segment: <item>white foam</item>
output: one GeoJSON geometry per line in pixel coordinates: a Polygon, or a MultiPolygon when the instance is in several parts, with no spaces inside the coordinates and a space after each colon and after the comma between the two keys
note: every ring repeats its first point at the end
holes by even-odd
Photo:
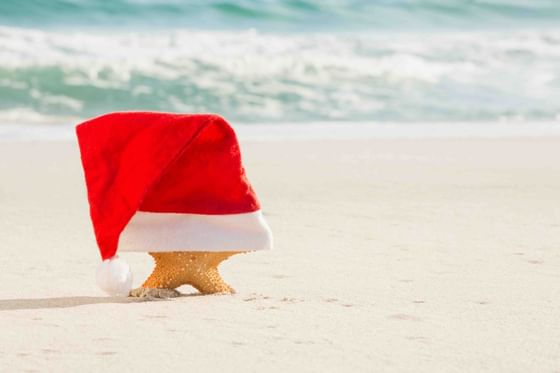
{"type": "MultiPolygon", "coordinates": [[[[556,98],[560,93],[560,31],[471,32],[384,34],[276,34],[247,31],[217,31],[165,30],[154,32],[97,31],[79,32],[48,31],[0,27],[0,70],[6,70],[17,78],[0,80],[0,86],[22,98],[16,104],[24,110],[44,116],[90,116],[107,111],[130,109],[151,109],[186,112],[217,112],[240,122],[375,121],[490,121],[494,119],[537,121],[552,120],[560,114],[560,104],[556,98]]],[[[34,116],[22,116],[3,121],[15,123],[38,122],[34,116]]],[[[6,114],[4,104],[0,110],[0,122],[6,114]]]]}
{"type": "MultiPolygon", "coordinates": [[[[486,34],[481,32],[438,34],[434,33],[406,34],[264,34],[253,31],[214,31],[172,30],[147,33],[108,32],[98,31],[78,32],[44,31],[0,26],[0,68],[21,68],[43,66],[60,66],[75,72],[65,79],[69,85],[87,84],[99,87],[123,87],[136,71],[155,78],[173,80],[197,73],[200,85],[210,88],[228,87],[228,82],[219,80],[210,71],[235,79],[282,78],[320,86],[357,79],[383,78],[395,81],[415,81],[432,83],[445,79],[468,81],[478,80],[482,74],[490,78],[493,71],[507,73],[519,69],[522,59],[504,59],[504,55],[511,53],[525,54],[528,58],[538,58],[539,67],[524,78],[539,86],[550,81],[550,75],[557,76],[556,62],[560,59],[560,32],[495,32],[486,34]],[[204,74],[201,66],[215,67],[204,74]]],[[[314,94],[312,90],[307,92],[308,97],[314,94]]]]}

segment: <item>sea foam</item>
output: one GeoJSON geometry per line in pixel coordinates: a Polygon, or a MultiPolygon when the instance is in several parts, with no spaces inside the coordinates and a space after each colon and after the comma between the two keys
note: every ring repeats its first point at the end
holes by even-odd
{"type": "Polygon", "coordinates": [[[189,112],[217,112],[237,122],[248,123],[343,121],[417,122],[422,121],[482,121],[557,120],[560,110],[560,31],[494,31],[431,33],[333,33],[279,34],[254,31],[162,30],[150,32],[92,30],[79,32],[0,27],[0,118],[15,113],[31,113],[30,121],[36,122],[39,115],[49,123],[59,117],[86,117],[117,110],[151,110],[189,112]]]}

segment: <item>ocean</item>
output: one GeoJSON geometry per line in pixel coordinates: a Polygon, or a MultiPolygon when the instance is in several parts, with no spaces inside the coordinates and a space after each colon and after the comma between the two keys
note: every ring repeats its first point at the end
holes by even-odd
{"type": "Polygon", "coordinates": [[[0,4],[0,127],[10,125],[11,134],[23,125],[43,126],[43,132],[61,126],[70,126],[85,118],[120,110],[150,110],[180,112],[215,112],[238,124],[280,125],[303,126],[315,123],[481,123],[560,122],[560,0],[386,0],[376,1],[354,0],[267,0],[243,1],[115,0],[111,1],[75,0],[30,1],[2,0],[0,4]]]}

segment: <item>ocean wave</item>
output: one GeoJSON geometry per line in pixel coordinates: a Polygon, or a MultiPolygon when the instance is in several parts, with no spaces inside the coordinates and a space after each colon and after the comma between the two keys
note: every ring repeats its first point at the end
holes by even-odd
{"type": "Polygon", "coordinates": [[[85,117],[116,110],[151,110],[189,112],[218,112],[238,122],[372,121],[477,121],[500,120],[556,120],[560,112],[560,31],[411,33],[342,34],[330,33],[281,34],[241,31],[162,30],[155,32],[109,32],[99,31],[77,32],[34,30],[0,26],[0,114],[33,112],[45,117],[85,117]]]}
{"type": "Polygon", "coordinates": [[[83,0],[2,0],[0,4],[0,24],[30,27],[64,27],[76,25],[83,27],[121,27],[142,29],[148,25],[169,28],[199,27],[225,29],[239,29],[254,27],[263,30],[287,30],[298,31],[305,30],[362,29],[380,28],[388,29],[459,27],[515,27],[534,24],[556,26],[560,17],[560,2],[553,0],[445,0],[393,0],[389,1],[353,0],[210,0],[206,1],[190,0],[117,0],[105,1],[83,0]]]}

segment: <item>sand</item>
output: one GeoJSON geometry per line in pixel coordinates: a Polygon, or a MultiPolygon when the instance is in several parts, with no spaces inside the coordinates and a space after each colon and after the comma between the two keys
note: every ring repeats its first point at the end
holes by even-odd
{"type": "MultiPolygon", "coordinates": [[[[196,296],[193,288],[180,288],[186,296],[167,301],[144,302],[104,296],[94,285],[94,272],[99,259],[90,224],[77,148],[73,142],[6,142],[0,144],[0,281],[0,366],[3,371],[85,371],[300,372],[387,371],[444,372],[463,371],[554,372],[560,368],[560,137],[543,138],[471,139],[374,139],[335,141],[246,141],[242,143],[247,170],[275,235],[275,250],[234,257],[222,266],[223,277],[238,291],[234,296],[196,296]]],[[[137,286],[149,273],[153,264],[147,254],[127,253],[121,255],[132,265],[137,286]]]]}

